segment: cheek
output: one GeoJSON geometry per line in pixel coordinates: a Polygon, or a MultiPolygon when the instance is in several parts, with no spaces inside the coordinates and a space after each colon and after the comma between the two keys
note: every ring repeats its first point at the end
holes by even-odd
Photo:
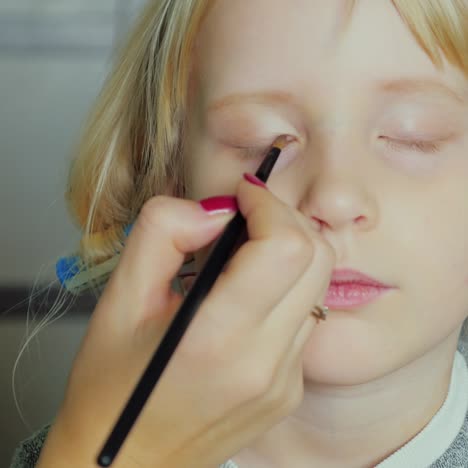
{"type": "Polygon", "coordinates": [[[463,209],[459,202],[456,207],[454,202],[451,206],[445,204],[440,206],[421,218],[420,241],[412,246],[416,254],[413,260],[415,267],[413,273],[407,272],[414,277],[409,281],[414,285],[415,303],[421,306],[421,313],[428,314],[436,313],[437,318],[440,310],[450,310],[454,312],[443,316],[449,321],[448,326],[464,318],[468,305],[468,215],[463,216],[463,209]]]}
{"type": "MultiPolygon", "coordinates": [[[[394,246],[387,259],[396,276],[395,283],[400,279],[401,290],[407,307],[418,311],[415,315],[415,320],[434,315],[436,321],[440,310],[446,310],[449,304],[453,305],[453,310],[462,311],[468,306],[468,233],[468,215],[465,199],[468,203],[468,192],[461,180],[461,176],[452,173],[431,182],[431,186],[415,184],[413,192],[404,190],[405,198],[400,193],[397,204],[390,203],[387,211],[391,216],[386,218],[387,241],[394,246]]],[[[456,313],[452,320],[459,320],[456,313]]]]}
{"type": "Polygon", "coordinates": [[[429,185],[422,186],[419,196],[409,198],[408,216],[412,214],[413,220],[409,219],[409,226],[413,226],[415,235],[407,234],[411,240],[408,244],[418,253],[422,269],[427,267],[443,282],[451,280],[464,285],[468,280],[468,186],[466,182],[468,175],[468,167],[462,167],[458,165],[448,165],[448,169],[431,181],[429,185]],[[410,202],[413,198],[414,205],[410,202]]]}
{"type": "Polygon", "coordinates": [[[445,208],[445,214],[440,213],[440,218],[433,214],[429,215],[426,223],[424,223],[419,244],[422,248],[420,254],[427,257],[427,262],[422,262],[422,266],[426,265],[436,276],[442,282],[449,282],[453,281],[467,283],[468,279],[468,220],[454,214],[450,217],[450,208],[445,208]]]}
{"type": "MultiPolygon", "coordinates": [[[[465,203],[461,204],[454,201],[452,205],[447,204],[444,208],[445,218],[445,222],[439,228],[439,235],[438,239],[439,245],[439,250],[443,259],[446,252],[447,261],[452,263],[449,266],[457,276],[464,272],[465,280],[468,278],[468,213],[466,209],[465,203]]],[[[463,196],[468,204],[468,193],[463,196]]]]}

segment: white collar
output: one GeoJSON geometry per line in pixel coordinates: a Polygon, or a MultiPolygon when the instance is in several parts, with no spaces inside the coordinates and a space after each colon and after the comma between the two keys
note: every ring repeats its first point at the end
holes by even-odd
{"type": "Polygon", "coordinates": [[[455,354],[449,389],[445,401],[438,411],[426,426],[422,430],[402,447],[380,463],[374,468],[427,468],[441,456],[447,450],[462,428],[468,408],[468,370],[466,361],[463,355],[457,350],[455,354]]]}
{"type": "MultiPolygon", "coordinates": [[[[441,456],[445,453],[462,428],[468,408],[468,370],[467,363],[463,355],[457,350],[454,357],[450,384],[446,398],[443,404],[427,425],[415,436],[402,447],[380,463],[374,468],[427,468],[441,456]]],[[[221,468],[240,468],[230,460],[221,468]]]]}

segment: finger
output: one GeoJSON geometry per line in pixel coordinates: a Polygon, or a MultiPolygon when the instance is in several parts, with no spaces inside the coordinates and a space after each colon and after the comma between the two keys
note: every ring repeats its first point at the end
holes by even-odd
{"type": "Polygon", "coordinates": [[[284,335],[285,330],[296,331],[313,310],[315,306],[324,304],[334,267],[336,263],[336,255],[334,249],[325,241],[317,237],[311,241],[314,245],[314,257],[306,270],[296,283],[285,295],[282,300],[267,318],[268,325],[271,329],[272,335],[277,337],[280,333],[284,335]]]}
{"type": "Polygon", "coordinates": [[[291,412],[299,406],[303,398],[304,388],[303,365],[303,357],[305,348],[311,337],[312,331],[317,325],[315,318],[309,315],[303,322],[290,344],[289,349],[285,353],[278,367],[278,372],[275,379],[275,384],[279,388],[275,391],[283,396],[287,413],[291,412]]]}
{"type": "MultiPolygon", "coordinates": [[[[303,375],[303,352],[315,326],[315,320],[309,316],[303,323],[295,335],[288,352],[284,354],[276,366],[274,374],[271,378],[267,375],[264,379],[268,384],[264,386],[264,391],[257,391],[257,397],[252,399],[252,395],[246,394],[246,401],[242,406],[238,405],[225,415],[224,419],[227,423],[227,430],[234,431],[238,429],[240,434],[250,435],[248,431],[259,433],[259,427],[263,428],[262,432],[270,428],[296,409],[303,399],[304,386],[303,375]]],[[[240,387],[231,386],[225,390],[227,395],[231,392],[235,392],[237,396],[245,391],[245,387],[249,388],[248,378],[244,385],[240,387]]],[[[271,360],[271,353],[268,353],[262,361],[267,362],[271,360]]],[[[263,367],[257,372],[264,372],[263,367]]],[[[271,341],[268,346],[271,348],[271,341]]]]}
{"type": "Polygon", "coordinates": [[[128,238],[120,260],[106,288],[107,297],[103,299],[103,308],[114,309],[113,314],[120,312],[121,316],[117,317],[126,327],[138,324],[141,320],[165,310],[172,300],[174,293],[172,289],[172,280],[179,270],[187,254],[197,250],[209,243],[216,237],[236,213],[208,215],[199,204],[193,201],[161,196],[150,199],[143,207],[128,238]]]}
{"type": "Polygon", "coordinates": [[[252,185],[242,180],[238,188],[237,199],[239,208],[246,219],[249,240],[240,247],[216,282],[206,303],[210,304],[214,302],[212,309],[214,315],[226,322],[226,326],[245,327],[245,323],[260,323],[283,298],[287,291],[293,287],[308,267],[313,257],[313,247],[308,235],[299,224],[292,209],[268,191],[262,188],[252,185]],[[222,318],[218,312],[221,307],[223,311],[222,318]]]}

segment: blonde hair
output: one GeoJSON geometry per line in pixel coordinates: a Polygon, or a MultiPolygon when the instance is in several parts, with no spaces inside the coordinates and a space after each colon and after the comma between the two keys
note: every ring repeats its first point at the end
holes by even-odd
{"type": "MultiPolygon", "coordinates": [[[[212,0],[152,0],[145,6],[111,72],[90,115],[70,170],[66,198],[69,213],[83,234],[77,253],[80,259],[79,270],[86,270],[92,286],[93,269],[106,260],[117,256],[123,242],[125,226],[134,221],[146,201],[164,190],[168,182],[172,183],[175,196],[184,196],[185,174],[183,161],[180,156],[191,63],[190,58],[195,36],[212,0]]],[[[109,271],[116,262],[107,262],[109,271]]],[[[105,274],[106,268],[102,269],[97,276],[105,274]]]]}
{"type": "MultiPolygon", "coordinates": [[[[89,279],[93,279],[92,268],[117,255],[124,240],[123,227],[134,220],[145,201],[163,191],[169,181],[174,182],[174,196],[183,196],[186,176],[181,151],[188,83],[191,67],[191,51],[196,33],[211,1],[207,0],[152,0],[147,5],[130,35],[126,46],[120,53],[116,66],[106,83],[91,115],[70,171],[66,198],[70,214],[84,234],[77,253],[83,261],[81,269],[90,272],[89,279]]],[[[468,7],[465,0],[391,0],[421,47],[437,67],[442,67],[442,55],[468,77],[468,7]]],[[[357,0],[350,0],[350,15],[357,0]]],[[[109,271],[116,262],[107,262],[109,271]]]]}

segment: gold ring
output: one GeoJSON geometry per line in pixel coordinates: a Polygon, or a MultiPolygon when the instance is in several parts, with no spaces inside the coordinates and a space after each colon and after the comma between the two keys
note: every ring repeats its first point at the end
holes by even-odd
{"type": "Polygon", "coordinates": [[[310,313],[316,318],[316,322],[319,323],[320,320],[326,320],[327,314],[329,310],[330,309],[326,306],[320,307],[322,306],[315,306],[313,311],[310,313]]]}

